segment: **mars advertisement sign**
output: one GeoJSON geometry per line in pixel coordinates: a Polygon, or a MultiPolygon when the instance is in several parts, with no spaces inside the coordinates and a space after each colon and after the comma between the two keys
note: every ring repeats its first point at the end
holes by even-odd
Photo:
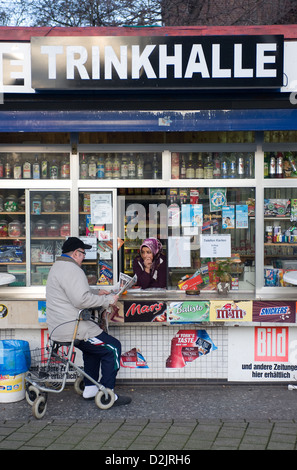
{"type": "Polygon", "coordinates": [[[166,303],[162,301],[151,302],[147,301],[142,302],[140,301],[132,302],[134,301],[124,301],[124,322],[130,323],[135,322],[162,322],[166,321],[166,303]]]}
{"type": "Polygon", "coordinates": [[[281,381],[294,383],[297,379],[297,332],[295,328],[290,328],[286,326],[261,326],[248,328],[234,329],[230,328],[228,331],[229,349],[228,354],[228,381],[267,382],[276,382],[281,381]]]}

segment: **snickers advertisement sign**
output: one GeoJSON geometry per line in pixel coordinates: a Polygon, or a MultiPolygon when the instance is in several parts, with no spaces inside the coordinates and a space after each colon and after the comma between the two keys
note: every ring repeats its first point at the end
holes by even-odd
{"type": "Polygon", "coordinates": [[[295,323],[296,309],[296,301],[253,301],[253,321],[258,322],[274,322],[295,323]]]}

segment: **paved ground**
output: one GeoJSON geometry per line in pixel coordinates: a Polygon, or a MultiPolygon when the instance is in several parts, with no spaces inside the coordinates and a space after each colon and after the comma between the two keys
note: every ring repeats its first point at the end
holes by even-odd
{"type": "MultiPolygon", "coordinates": [[[[116,392],[132,396],[132,404],[103,411],[96,407],[94,401],[86,401],[77,395],[70,384],[61,394],[49,394],[46,416],[38,421],[32,415],[31,408],[25,400],[13,403],[0,403],[0,450],[101,450],[100,459],[121,458],[120,450],[131,451],[122,455],[136,455],[141,450],[148,450],[152,459],[151,453],[161,453],[165,450],[182,458],[196,450],[297,450],[297,390],[289,391],[286,385],[243,385],[155,386],[120,386],[116,392]]],[[[107,463],[126,463],[120,461],[107,463]]]]}

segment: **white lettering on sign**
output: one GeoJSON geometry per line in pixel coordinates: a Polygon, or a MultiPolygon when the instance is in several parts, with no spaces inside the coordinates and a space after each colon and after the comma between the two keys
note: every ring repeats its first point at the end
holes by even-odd
{"type": "Polygon", "coordinates": [[[266,55],[266,52],[270,52],[268,51],[275,52],[276,50],[276,44],[271,44],[267,43],[269,44],[257,44],[256,65],[256,77],[258,78],[263,77],[261,78],[268,77],[276,77],[276,71],[275,67],[270,69],[265,67],[266,63],[267,64],[275,63],[275,55],[266,55]]]}
{"type": "Polygon", "coordinates": [[[16,43],[0,43],[0,92],[5,93],[33,93],[34,91],[31,86],[31,61],[30,54],[31,48],[30,44],[16,43]]]}
{"type": "MultiPolygon", "coordinates": [[[[210,70],[207,64],[202,44],[193,44],[186,64],[185,73],[182,74],[183,44],[174,44],[174,54],[169,55],[167,45],[161,44],[159,48],[159,75],[157,76],[150,61],[149,57],[157,45],[146,46],[140,55],[139,46],[131,46],[131,51],[126,44],[121,46],[119,56],[112,46],[105,46],[103,54],[104,58],[104,79],[109,80],[113,78],[113,69],[119,78],[124,80],[128,78],[129,57],[131,57],[132,78],[139,78],[141,67],[145,71],[147,78],[153,79],[158,78],[164,79],[168,77],[168,67],[172,65],[174,78],[191,78],[196,74],[200,74],[204,78],[251,78],[255,76],[259,78],[276,77],[277,68],[265,68],[266,64],[276,64],[276,55],[265,55],[266,52],[276,52],[276,44],[257,44],[256,56],[255,73],[253,68],[242,68],[242,44],[234,44],[234,68],[222,68],[221,63],[222,59],[221,44],[212,44],[212,62],[210,70]]],[[[81,79],[100,79],[99,62],[101,46],[92,46],[91,53],[83,46],[73,46],[41,45],[40,50],[41,54],[48,54],[47,68],[48,72],[48,79],[56,80],[57,62],[58,56],[65,53],[66,69],[66,76],[69,80],[74,79],[74,70],[76,69],[81,79]],[[89,75],[85,64],[89,58],[92,62],[92,76],[89,75]]]]}

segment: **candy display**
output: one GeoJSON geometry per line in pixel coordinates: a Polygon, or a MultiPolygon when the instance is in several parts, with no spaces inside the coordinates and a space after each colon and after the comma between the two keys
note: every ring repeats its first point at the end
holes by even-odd
{"type": "Polygon", "coordinates": [[[18,220],[14,220],[8,224],[8,236],[11,237],[20,237],[22,233],[22,228],[21,224],[18,220]]]}

